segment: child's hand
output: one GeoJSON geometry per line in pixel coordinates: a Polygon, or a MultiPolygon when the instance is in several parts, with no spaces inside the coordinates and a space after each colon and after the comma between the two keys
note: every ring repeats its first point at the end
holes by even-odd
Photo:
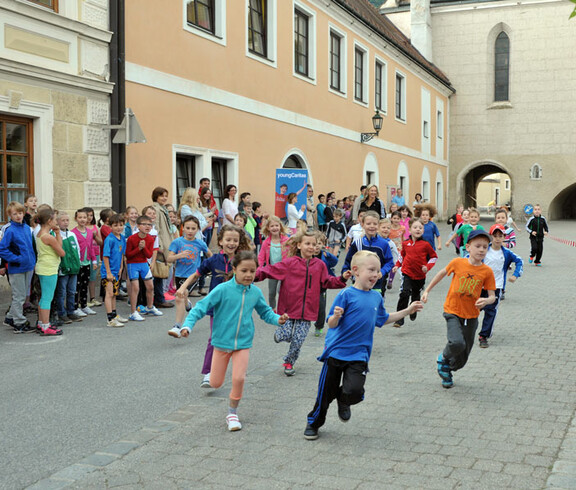
{"type": "Polygon", "coordinates": [[[422,266],[422,272],[426,274],[428,271],[428,270],[427,266],[423,265],[425,266],[422,266]]]}
{"type": "Polygon", "coordinates": [[[426,302],[427,304],[428,291],[427,293],[426,291],[422,293],[421,298],[421,302],[425,304],[426,302]]]}
{"type": "Polygon", "coordinates": [[[180,331],[182,337],[188,338],[187,337],[189,336],[190,332],[187,328],[182,328],[180,331]]]}
{"type": "Polygon", "coordinates": [[[176,292],[176,297],[181,298],[186,298],[188,295],[188,289],[184,287],[180,287],[176,292]]]}
{"type": "Polygon", "coordinates": [[[93,263],[92,266],[93,270],[97,270],[98,266],[97,263],[93,263]]]}
{"type": "Polygon", "coordinates": [[[517,278],[517,277],[512,275],[508,280],[512,283],[516,282],[517,278]]]}
{"type": "Polygon", "coordinates": [[[410,314],[411,314],[422,311],[424,306],[422,301],[415,301],[411,303],[408,308],[410,314]]]}
{"type": "Polygon", "coordinates": [[[278,321],[279,325],[284,325],[289,319],[288,313],[287,315],[286,313],[281,316],[280,317],[278,321]]]}
{"type": "Polygon", "coordinates": [[[352,272],[350,269],[342,274],[343,279],[347,281],[352,276],[352,272]]]}
{"type": "Polygon", "coordinates": [[[5,276],[6,272],[6,268],[0,268],[0,276],[5,276]]]}
{"type": "Polygon", "coordinates": [[[396,273],[398,271],[398,267],[396,266],[394,267],[393,267],[391,271],[392,273],[396,273]]]}
{"type": "Polygon", "coordinates": [[[536,232],[534,230],[533,232],[532,230],[531,235],[536,236],[536,232]]]}
{"type": "Polygon", "coordinates": [[[114,277],[111,273],[106,275],[106,279],[109,281],[113,281],[114,279],[114,277]]]}
{"type": "Polygon", "coordinates": [[[450,242],[446,242],[445,245],[445,247],[448,247],[450,244],[450,242]]]}
{"type": "Polygon", "coordinates": [[[144,249],[145,247],[145,240],[140,240],[138,246],[140,250],[144,249]]]}
{"type": "Polygon", "coordinates": [[[305,211],[306,209],[306,205],[302,205],[301,207],[301,211],[305,211]]]}
{"type": "Polygon", "coordinates": [[[475,306],[480,310],[484,308],[488,303],[488,298],[481,297],[475,302],[475,306]]]}
{"type": "Polygon", "coordinates": [[[344,309],[340,307],[336,306],[334,309],[333,315],[332,316],[336,318],[341,318],[344,312],[344,309]]]}
{"type": "Polygon", "coordinates": [[[438,250],[442,250],[442,246],[440,242],[438,245],[438,250]]]}

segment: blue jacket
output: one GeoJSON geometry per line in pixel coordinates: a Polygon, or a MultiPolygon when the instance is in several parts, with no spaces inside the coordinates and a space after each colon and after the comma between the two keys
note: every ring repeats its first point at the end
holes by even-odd
{"type": "Polygon", "coordinates": [[[503,268],[504,272],[504,285],[506,284],[506,280],[507,272],[512,262],[516,263],[513,275],[518,278],[522,275],[523,271],[523,261],[521,257],[516,254],[506,247],[502,247],[504,255],[504,264],[503,268]]]}
{"type": "Polygon", "coordinates": [[[7,227],[4,235],[0,243],[0,257],[6,261],[8,265],[8,271],[12,274],[28,272],[34,270],[36,260],[31,229],[27,224],[22,223],[18,223],[11,221],[11,225],[7,227]]]}
{"type": "Polygon", "coordinates": [[[362,237],[353,241],[346,256],[344,264],[342,268],[342,273],[350,269],[350,265],[352,258],[357,251],[361,250],[365,250],[373,252],[377,254],[380,260],[382,278],[375,284],[373,289],[381,289],[383,280],[393,267],[394,263],[393,257],[389,246],[387,240],[377,235],[370,239],[364,235],[362,237]]]}
{"type": "Polygon", "coordinates": [[[212,345],[216,348],[223,350],[236,350],[252,348],[254,334],[254,323],[252,317],[253,309],[257,311],[262,320],[273,325],[278,325],[279,315],[275,314],[273,310],[266,302],[260,289],[254,285],[244,286],[237,283],[235,278],[216,286],[205,298],[198,302],[190,312],[182,326],[190,331],[199,319],[205,316],[210,309],[214,308],[214,317],[212,331],[212,345]]]}
{"type": "Polygon", "coordinates": [[[321,259],[325,264],[328,270],[328,272],[331,276],[335,276],[335,274],[333,268],[337,265],[338,261],[338,258],[331,253],[325,250],[323,250],[320,254],[316,256],[316,257],[321,259]]]}

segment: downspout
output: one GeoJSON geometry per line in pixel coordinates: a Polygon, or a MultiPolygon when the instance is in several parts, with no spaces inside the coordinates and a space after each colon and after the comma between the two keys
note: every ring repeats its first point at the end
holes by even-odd
{"type": "MultiPolygon", "coordinates": [[[[125,0],[109,0],[110,29],[113,33],[109,50],[111,82],[115,85],[111,97],[111,125],[117,125],[121,124],[125,111],[125,0]]],[[[111,176],[112,198],[112,208],[118,212],[123,212],[126,206],[126,145],[111,143],[111,176]]]]}

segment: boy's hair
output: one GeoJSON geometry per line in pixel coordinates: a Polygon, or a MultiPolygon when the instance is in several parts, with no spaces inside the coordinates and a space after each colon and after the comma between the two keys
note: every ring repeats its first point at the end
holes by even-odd
{"type": "Polygon", "coordinates": [[[322,198],[326,196],[323,194],[319,194],[317,197],[317,198],[320,202],[321,197],[322,198]]]}
{"type": "Polygon", "coordinates": [[[364,210],[359,210],[358,215],[358,220],[360,221],[366,213],[367,212],[364,208],[364,210]]]}
{"type": "Polygon", "coordinates": [[[204,177],[199,180],[199,184],[202,185],[204,181],[205,182],[207,181],[210,182],[210,179],[206,177],[204,177]]]}
{"type": "Polygon", "coordinates": [[[239,245],[236,252],[246,250],[250,251],[251,249],[250,243],[248,239],[244,230],[234,225],[226,224],[220,228],[217,237],[217,242],[219,246],[226,232],[234,232],[238,233],[239,237],[239,245]]]}
{"type": "Polygon", "coordinates": [[[123,215],[115,213],[109,217],[108,222],[109,226],[113,226],[111,225],[122,223],[122,224],[125,223],[125,219],[124,219],[123,215]]]}
{"type": "Polygon", "coordinates": [[[257,210],[258,208],[262,206],[263,205],[259,202],[255,201],[251,204],[251,206],[253,210],[257,210]]]}
{"type": "Polygon", "coordinates": [[[367,187],[366,185],[362,185],[360,188],[360,192],[362,193],[367,187]]]}
{"type": "Polygon", "coordinates": [[[504,208],[500,208],[496,211],[495,216],[495,217],[500,214],[505,214],[506,217],[508,217],[508,213],[506,209],[504,208]]]}
{"type": "Polygon", "coordinates": [[[287,184],[283,184],[279,187],[282,188],[283,187],[288,188],[288,185],[287,184]]]}
{"type": "Polygon", "coordinates": [[[35,194],[26,194],[25,197],[24,202],[25,204],[28,200],[29,199],[33,197],[37,197],[36,196],[35,194]]]}
{"type": "Polygon", "coordinates": [[[245,250],[235,254],[235,255],[231,262],[232,267],[236,267],[243,261],[254,261],[257,266],[258,266],[258,260],[256,255],[253,251],[249,250],[245,250]]]}
{"type": "Polygon", "coordinates": [[[436,207],[431,204],[425,203],[427,204],[422,204],[415,206],[415,210],[414,215],[418,218],[420,218],[422,211],[427,210],[428,210],[430,218],[430,219],[434,218],[434,217],[437,213],[436,207]]]}
{"type": "Polygon", "coordinates": [[[234,216],[234,222],[238,216],[240,216],[244,222],[244,227],[247,224],[248,220],[248,218],[246,214],[242,212],[238,213],[234,216]]]}
{"type": "Polygon", "coordinates": [[[154,210],[154,212],[156,212],[155,208],[153,206],[149,205],[144,207],[141,212],[141,215],[146,215],[146,212],[150,209],[154,210]]]}
{"type": "Polygon", "coordinates": [[[342,217],[344,214],[342,210],[338,208],[334,210],[333,214],[334,216],[338,216],[342,217]]]}
{"type": "Polygon", "coordinates": [[[138,225],[144,224],[144,222],[152,223],[152,221],[148,216],[142,215],[137,218],[136,223],[138,225]]]}
{"type": "Polygon", "coordinates": [[[251,194],[250,192],[244,192],[240,195],[240,199],[242,200],[247,197],[252,195],[251,194]]]}
{"type": "Polygon", "coordinates": [[[56,211],[51,208],[44,208],[40,210],[39,210],[36,216],[36,220],[41,226],[45,224],[51,219],[53,218],[56,213],[56,211]]]}
{"type": "Polygon", "coordinates": [[[288,256],[296,256],[299,251],[298,246],[302,241],[304,237],[311,237],[316,238],[316,232],[312,230],[305,230],[307,231],[299,232],[294,235],[285,243],[288,248],[288,256]]]}
{"type": "Polygon", "coordinates": [[[267,237],[270,235],[269,227],[271,223],[276,223],[280,225],[280,234],[283,235],[287,235],[288,231],[286,227],[278,217],[274,215],[270,215],[267,219],[262,226],[262,234],[267,237]]]}
{"type": "Polygon", "coordinates": [[[297,222],[297,227],[296,227],[298,232],[304,232],[308,230],[309,229],[308,226],[307,222],[305,220],[299,219],[297,222]]]}
{"type": "Polygon", "coordinates": [[[373,252],[365,250],[361,250],[357,252],[356,252],[352,258],[350,266],[351,268],[355,266],[359,266],[363,264],[368,257],[374,257],[379,262],[380,260],[377,254],[373,252]]]}
{"type": "Polygon", "coordinates": [[[424,225],[419,217],[413,217],[415,218],[411,218],[409,222],[409,228],[411,228],[411,227],[414,223],[418,222],[423,225],[424,225]]]}
{"type": "Polygon", "coordinates": [[[168,190],[162,187],[158,186],[159,187],[154,188],[151,195],[152,199],[153,202],[157,202],[157,199],[164,194],[168,194],[168,190]]]}
{"type": "Polygon", "coordinates": [[[69,214],[65,211],[59,211],[58,214],[58,219],[65,217],[69,217],[69,214]]]}
{"type": "Polygon", "coordinates": [[[391,224],[391,222],[389,218],[384,218],[379,220],[379,225],[384,224],[391,224]]]}
{"type": "Polygon", "coordinates": [[[290,203],[293,198],[298,196],[297,195],[296,193],[289,193],[287,197],[287,202],[290,203]]]}
{"type": "Polygon", "coordinates": [[[379,221],[380,220],[380,216],[377,212],[370,210],[368,211],[366,211],[364,216],[362,218],[362,222],[363,224],[365,220],[370,217],[374,218],[379,221]]]}
{"type": "Polygon", "coordinates": [[[469,209],[468,207],[469,214],[475,213],[475,215],[476,213],[479,217],[480,213],[478,209],[474,207],[470,207],[469,209]]]}
{"type": "Polygon", "coordinates": [[[182,222],[182,226],[184,226],[184,224],[190,221],[192,221],[196,224],[198,229],[200,230],[200,224],[199,220],[196,216],[190,215],[189,215],[185,217],[182,222]]]}
{"type": "Polygon", "coordinates": [[[107,222],[110,218],[112,216],[117,213],[115,213],[115,211],[110,208],[107,208],[100,211],[100,218],[97,225],[101,226],[107,222]]]}
{"type": "Polygon", "coordinates": [[[14,212],[21,212],[26,213],[26,207],[22,204],[19,202],[15,201],[11,201],[7,206],[6,211],[8,217],[10,217],[11,213],[14,212]]]}

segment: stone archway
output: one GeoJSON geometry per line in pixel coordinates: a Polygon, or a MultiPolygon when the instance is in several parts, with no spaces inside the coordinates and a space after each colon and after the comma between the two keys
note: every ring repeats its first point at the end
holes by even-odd
{"type": "Polygon", "coordinates": [[[554,197],[549,206],[548,217],[550,220],[567,219],[576,219],[576,183],[575,183],[567,187],[554,197]]]}
{"type": "Polygon", "coordinates": [[[507,168],[499,162],[486,160],[472,163],[466,167],[459,173],[457,181],[457,193],[459,202],[463,203],[465,207],[477,207],[485,204],[477,202],[477,193],[478,185],[483,178],[491,174],[498,173],[503,173],[508,175],[512,181],[512,176],[507,168]]]}

